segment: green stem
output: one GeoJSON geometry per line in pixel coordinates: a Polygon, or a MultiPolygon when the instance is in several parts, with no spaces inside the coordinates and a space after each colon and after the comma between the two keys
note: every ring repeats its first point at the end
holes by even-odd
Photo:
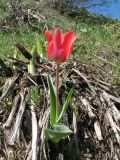
{"type": "Polygon", "coordinates": [[[58,118],[58,113],[59,107],[58,104],[59,106],[58,102],[59,98],[58,97],[58,93],[59,79],[59,64],[57,64],[56,69],[56,122],[58,118]]]}

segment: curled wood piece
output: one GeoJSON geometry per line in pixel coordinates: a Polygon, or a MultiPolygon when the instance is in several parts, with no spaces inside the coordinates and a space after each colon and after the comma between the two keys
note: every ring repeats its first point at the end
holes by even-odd
{"type": "Polygon", "coordinates": [[[90,118],[93,119],[96,117],[91,108],[93,107],[88,103],[86,99],[82,98],[81,99],[81,100],[83,104],[86,108],[87,111],[90,118]]]}
{"type": "Polygon", "coordinates": [[[107,117],[108,120],[113,131],[114,132],[118,143],[120,144],[120,133],[119,135],[120,129],[120,122],[119,124],[120,118],[120,112],[116,107],[113,102],[112,102],[110,97],[109,94],[104,91],[103,93],[103,97],[106,101],[108,104],[109,108],[106,113],[107,117]]]}
{"type": "Polygon", "coordinates": [[[44,114],[42,113],[43,116],[40,116],[38,126],[39,126],[39,130],[40,144],[40,154],[41,152],[40,157],[40,158],[38,159],[43,160],[43,156],[45,160],[47,160],[47,156],[45,147],[44,136],[44,129],[47,128],[48,128],[49,118],[50,110],[49,106],[45,111],[44,114]]]}
{"type": "MultiPolygon", "coordinates": [[[[86,101],[88,100],[81,98],[81,100],[84,106],[85,106],[89,116],[91,119],[96,119],[96,116],[93,112],[91,108],[93,107],[89,104],[90,103],[86,101]]],[[[99,141],[103,140],[102,134],[99,122],[98,120],[95,120],[94,125],[95,132],[97,137],[99,141]]]]}
{"type": "Polygon", "coordinates": [[[118,143],[120,144],[120,136],[117,130],[116,125],[111,114],[110,110],[109,109],[106,113],[106,115],[109,121],[111,127],[114,132],[118,143]]]}
{"type": "Polygon", "coordinates": [[[120,103],[120,96],[119,98],[112,95],[108,94],[109,98],[118,103],[120,103]]]}
{"type": "Polygon", "coordinates": [[[20,93],[21,99],[20,107],[17,115],[16,120],[14,124],[12,137],[11,138],[11,142],[14,144],[18,143],[19,141],[20,132],[22,120],[24,111],[25,111],[25,107],[26,103],[25,101],[26,89],[25,89],[23,93],[20,93]]]}
{"type": "Polygon", "coordinates": [[[76,116],[74,112],[73,113],[73,126],[75,138],[76,145],[77,153],[79,153],[79,146],[77,145],[79,145],[78,141],[77,130],[78,132],[77,121],[76,116]]]}
{"type": "Polygon", "coordinates": [[[74,134],[76,134],[77,130],[77,122],[75,113],[73,111],[73,122],[74,134]]]}
{"type": "Polygon", "coordinates": [[[115,154],[114,158],[116,159],[114,160],[119,160],[119,158],[117,154],[115,154]]]}
{"type": "Polygon", "coordinates": [[[43,113],[40,114],[39,123],[38,121],[38,126],[35,125],[37,125],[36,122],[37,124],[36,120],[37,121],[34,111],[33,106],[31,106],[32,108],[31,107],[32,115],[32,145],[29,149],[27,154],[25,160],[36,160],[38,159],[34,159],[38,156],[37,153],[39,149],[40,155],[39,159],[42,160],[43,160],[43,155],[45,160],[46,159],[47,160],[47,157],[45,149],[44,136],[44,129],[47,128],[48,124],[50,109],[51,108],[47,108],[44,112],[44,110],[40,111],[43,113]],[[39,147],[38,145],[39,143],[39,147]]]}
{"type": "Polygon", "coordinates": [[[64,160],[64,157],[62,153],[59,153],[58,158],[58,160],[64,160]]]}
{"type": "Polygon", "coordinates": [[[31,106],[31,110],[32,120],[32,160],[37,160],[37,155],[38,141],[37,142],[38,138],[38,131],[37,127],[38,129],[37,124],[37,119],[35,113],[34,106],[31,106]]]}
{"type": "Polygon", "coordinates": [[[118,103],[120,103],[120,96],[119,98],[109,94],[103,90],[102,89],[103,93],[103,94],[106,98],[107,96],[108,101],[110,99],[118,103]],[[108,98],[109,98],[109,99],[108,100],[108,98]]]}
{"type": "Polygon", "coordinates": [[[12,124],[13,119],[15,115],[18,105],[19,107],[20,101],[21,99],[19,98],[21,98],[19,93],[14,99],[13,106],[8,118],[5,124],[4,123],[4,128],[10,128],[12,124]]]}
{"type": "Polygon", "coordinates": [[[50,112],[50,108],[47,108],[44,113],[43,117],[40,117],[38,124],[40,133],[41,133],[41,141],[44,142],[44,129],[47,128],[48,124],[48,121],[50,112]]]}
{"type": "MultiPolygon", "coordinates": [[[[111,100],[108,94],[108,92],[107,94],[104,90],[103,95],[103,97],[108,104],[109,108],[109,109],[111,112],[117,125],[119,126],[120,115],[120,111],[119,111],[111,100]]],[[[117,128],[119,128],[118,126],[117,128]]]]}
{"type": "Polygon", "coordinates": [[[99,121],[98,120],[94,122],[94,127],[97,137],[99,141],[103,140],[103,139],[100,126],[99,121]]]}
{"type": "Polygon", "coordinates": [[[29,152],[28,150],[27,156],[26,154],[25,160],[33,160],[31,159],[32,155],[32,148],[29,152]]]}
{"type": "Polygon", "coordinates": [[[20,93],[21,100],[19,109],[14,123],[13,126],[14,127],[10,129],[12,130],[5,130],[7,134],[8,133],[6,137],[7,144],[11,145],[9,146],[14,146],[19,142],[19,138],[21,129],[21,125],[24,111],[25,111],[26,102],[25,99],[27,91],[26,87],[23,92],[20,93]],[[7,132],[8,131],[10,132],[7,132]]]}

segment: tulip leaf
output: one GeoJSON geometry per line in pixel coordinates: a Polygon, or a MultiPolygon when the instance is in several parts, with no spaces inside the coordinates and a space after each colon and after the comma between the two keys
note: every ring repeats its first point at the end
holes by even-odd
{"type": "Polygon", "coordinates": [[[74,88],[71,88],[71,89],[68,94],[67,98],[64,104],[61,112],[56,122],[57,123],[59,123],[61,121],[63,114],[63,112],[64,114],[72,98],[72,93],[73,95],[74,88]]]}
{"type": "Polygon", "coordinates": [[[52,79],[51,80],[50,76],[48,76],[48,81],[50,92],[50,123],[53,128],[54,123],[55,125],[56,117],[56,98],[53,84],[52,79]]]}
{"type": "Polygon", "coordinates": [[[35,66],[33,62],[33,58],[31,61],[30,59],[30,64],[28,66],[28,73],[31,73],[29,74],[34,75],[36,72],[35,66]]]}
{"type": "Polygon", "coordinates": [[[68,136],[72,133],[73,133],[72,130],[71,130],[66,126],[63,124],[54,124],[54,128],[53,126],[54,130],[50,129],[45,129],[44,133],[45,135],[46,140],[50,140],[49,139],[55,143],[59,142],[60,140],[68,136]]]}

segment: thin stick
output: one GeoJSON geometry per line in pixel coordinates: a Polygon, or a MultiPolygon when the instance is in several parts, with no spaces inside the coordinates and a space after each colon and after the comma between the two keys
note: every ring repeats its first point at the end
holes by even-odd
{"type": "Polygon", "coordinates": [[[59,64],[57,64],[56,71],[56,121],[58,118],[58,92],[59,78],[59,64]]]}

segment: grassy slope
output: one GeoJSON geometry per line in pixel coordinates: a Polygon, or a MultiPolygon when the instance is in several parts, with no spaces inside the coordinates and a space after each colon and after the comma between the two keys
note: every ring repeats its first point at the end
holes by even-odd
{"type": "MultiPolygon", "coordinates": [[[[85,16],[84,17],[84,13],[82,17],[76,21],[76,19],[74,18],[69,17],[59,13],[59,11],[53,9],[48,6],[43,6],[38,3],[34,2],[27,1],[27,3],[24,3],[24,7],[28,9],[34,8],[35,9],[46,18],[48,27],[52,32],[57,26],[61,26],[62,30],[67,31],[71,30],[75,32],[78,36],[78,37],[75,48],[76,48],[75,53],[79,59],[86,62],[93,63],[98,65],[102,65],[103,63],[102,61],[97,58],[92,54],[96,53],[100,58],[106,59],[110,62],[116,65],[116,67],[110,65],[110,69],[113,74],[114,79],[113,80],[114,82],[119,81],[120,69],[120,43],[119,39],[120,35],[120,24],[118,21],[104,20],[104,18],[89,15],[85,16]]],[[[25,25],[26,26],[21,26],[17,28],[17,29],[17,33],[13,26],[12,30],[12,25],[9,25],[11,26],[7,26],[11,29],[8,33],[1,32],[0,35],[0,55],[1,57],[6,55],[7,54],[13,54],[14,50],[13,45],[15,42],[19,42],[25,45],[26,47],[31,48],[31,47],[34,43],[34,39],[35,35],[34,31],[25,25]],[[20,32],[18,32],[19,29],[20,32]]],[[[10,15],[6,8],[10,5],[3,0],[2,1],[0,5],[0,21],[3,22],[4,18],[10,15]]]]}

